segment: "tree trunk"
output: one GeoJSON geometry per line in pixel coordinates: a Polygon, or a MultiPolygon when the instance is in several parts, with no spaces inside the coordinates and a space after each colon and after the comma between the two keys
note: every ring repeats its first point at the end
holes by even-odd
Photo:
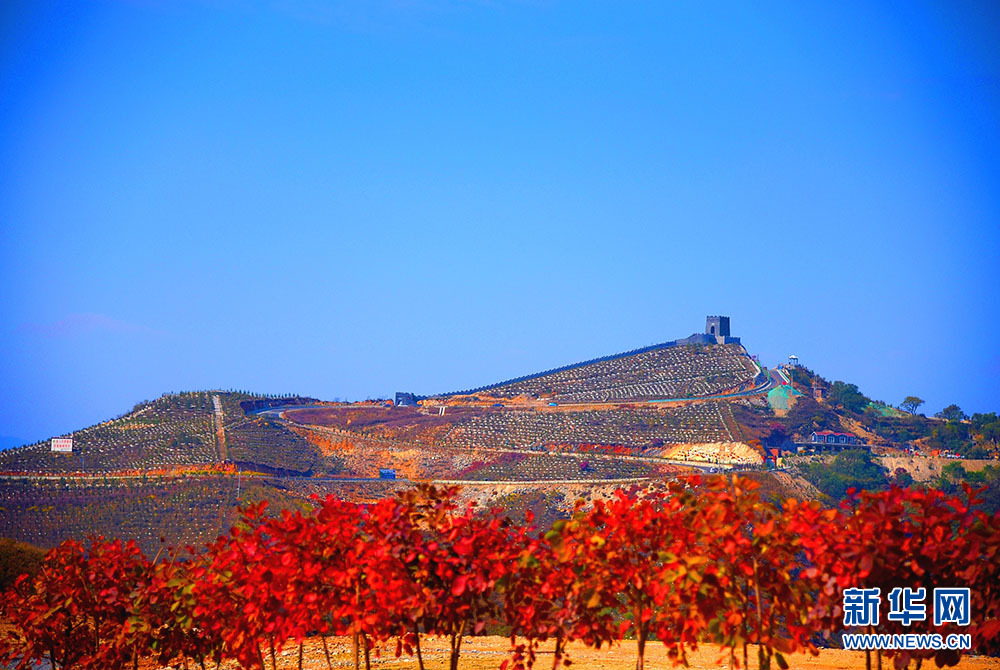
{"type": "Polygon", "coordinates": [[[462,639],[465,627],[465,622],[463,621],[459,626],[457,630],[451,633],[451,657],[449,663],[450,670],[458,670],[458,664],[462,639]]]}
{"type": "Polygon", "coordinates": [[[761,606],[757,558],[753,557],[753,566],[754,588],[757,615],[757,633],[758,655],[758,662],[759,670],[770,670],[769,665],[769,659],[766,658],[762,642],[763,638],[763,614],[761,606]]]}
{"type": "Polygon", "coordinates": [[[638,622],[636,630],[637,636],[637,651],[636,670],[644,670],[644,655],[646,639],[648,635],[648,624],[641,622],[641,611],[637,610],[635,613],[636,621],[638,622]]]}
{"type": "Polygon", "coordinates": [[[327,640],[325,635],[321,635],[321,638],[323,645],[325,655],[328,666],[328,670],[332,670],[332,664],[328,646],[327,640]]]}
{"type": "Polygon", "coordinates": [[[358,633],[354,632],[352,640],[353,646],[354,666],[355,670],[360,670],[360,663],[359,648],[358,633]]]}
{"type": "MultiPolygon", "coordinates": [[[[871,649],[865,649],[866,665],[866,670],[872,670],[871,653],[871,649]]],[[[866,630],[870,633],[872,632],[872,627],[868,626],[866,630]]]]}
{"type": "Polygon", "coordinates": [[[424,665],[421,652],[419,627],[416,627],[415,634],[416,642],[416,651],[418,662],[418,666],[419,670],[424,670],[424,665]]]}
{"type": "Polygon", "coordinates": [[[101,622],[100,618],[95,618],[94,625],[94,654],[96,657],[99,653],[101,644],[100,637],[100,628],[101,622]]]}
{"type": "Polygon", "coordinates": [[[303,670],[303,643],[299,642],[298,659],[298,670],[303,670]]]}
{"type": "Polygon", "coordinates": [[[562,635],[557,635],[555,642],[555,646],[553,666],[553,670],[557,670],[559,665],[562,658],[563,644],[562,635]]]}
{"type": "Polygon", "coordinates": [[[364,656],[365,662],[365,666],[366,670],[371,670],[370,657],[370,646],[366,635],[362,632],[361,638],[363,645],[364,656]]]}
{"type": "Polygon", "coordinates": [[[462,642],[462,633],[464,628],[464,624],[460,628],[457,634],[453,633],[451,637],[451,656],[449,666],[450,670],[458,670],[458,665],[460,654],[460,650],[462,642]]]}

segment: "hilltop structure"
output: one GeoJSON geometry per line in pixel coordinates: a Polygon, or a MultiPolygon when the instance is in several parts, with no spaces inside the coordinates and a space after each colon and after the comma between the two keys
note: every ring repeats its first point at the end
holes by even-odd
{"type": "Polygon", "coordinates": [[[675,341],[675,345],[702,344],[741,344],[740,338],[731,336],[729,316],[706,316],[706,325],[704,334],[695,333],[684,339],[675,341]]]}

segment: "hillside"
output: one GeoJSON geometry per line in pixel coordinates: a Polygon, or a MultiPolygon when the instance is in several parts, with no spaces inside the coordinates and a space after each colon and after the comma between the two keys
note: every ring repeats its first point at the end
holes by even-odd
{"type": "Polygon", "coordinates": [[[193,476],[189,477],[139,478],[135,479],[101,478],[92,480],[68,479],[38,481],[29,479],[8,480],[0,484],[0,535],[47,548],[52,547],[65,539],[97,535],[134,539],[144,552],[155,554],[161,545],[161,537],[173,546],[202,545],[224,532],[235,519],[236,479],[230,477],[193,476]]]}
{"type": "Polygon", "coordinates": [[[145,401],[119,417],[72,433],[72,453],[52,453],[49,441],[0,451],[0,473],[90,473],[168,471],[186,467],[231,462],[250,468],[305,474],[309,472],[320,455],[306,440],[277,424],[245,413],[240,402],[253,402],[257,397],[241,393],[200,391],[165,395],[154,401],[145,401]],[[215,408],[215,399],[219,399],[220,409],[215,408]]]}
{"type": "Polygon", "coordinates": [[[499,398],[513,398],[519,396],[547,398],[561,402],[614,402],[706,396],[746,388],[760,371],[740,344],[732,343],[708,345],[696,342],[684,344],[674,341],[638,350],[572,365],[458,393],[463,395],[482,393],[499,398]]]}
{"type": "Polygon", "coordinates": [[[542,452],[599,452],[662,456],[667,445],[737,441],[751,438],[736,419],[736,412],[762,403],[747,399],[720,401],[593,408],[532,406],[524,407],[450,406],[442,416],[432,408],[377,406],[356,407],[348,406],[283,411],[282,417],[287,423],[316,432],[316,428],[325,428],[329,434],[339,434],[353,440],[375,440],[466,449],[532,450],[542,452]]]}
{"type": "Polygon", "coordinates": [[[787,368],[786,373],[791,379],[791,385],[798,393],[789,410],[774,412],[774,420],[769,422],[765,439],[772,443],[788,438],[804,440],[814,431],[830,430],[847,432],[863,437],[875,448],[905,449],[925,455],[975,459],[996,458],[1000,453],[1000,420],[995,412],[967,415],[956,405],[952,405],[933,416],[899,410],[889,403],[866,397],[856,385],[842,381],[831,381],[807,368],[798,366],[787,368]]]}
{"type": "Polygon", "coordinates": [[[865,397],[854,385],[827,380],[802,367],[762,370],[735,338],[725,337],[702,335],[567,366],[461,393],[424,397],[397,393],[398,402],[326,403],[312,398],[263,396],[223,391],[183,392],[144,402],[117,418],[74,432],[72,453],[52,453],[49,441],[0,452],[0,535],[46,547],[85,534],[127,535],[154,552],[163,536],[171,544],[202,544],[230,527],[236,505],[267,498],[278,503],[274,509],[308,507],[312,496],[372,500],[420,481],[462,484],[464,500],[503,507],[516,516],[529,509],[548,521],[567,515],[576,500],[607,496],[615,489],[698,471],[735,468],[749,471],[775,501],[790,496],[835,502],[850,485],[877,489],[915,481],[955,492],[963,481],[1000,490],[1000,470],[983,461],[967,469],[933,454],[993,455],[999,426],[994,415],[944,419],[905,413],[865,397]],[[823,430],[851,434],[869,443],[859,452],[795,455],[796,449],[811,452],[810,434],[823,430]]]}
{"type": "Polygon", "coordinates": [[[155,401],[141,403],[120,417],[77,431],[73,435],[73,453],[52,453],[48,440],[0,452],[0,472],[48,472],[52,473],[121,471],[214,463],[220,461],[213,431],[213,407],[210,393],[199,392],[167,395],[155,401]]]}

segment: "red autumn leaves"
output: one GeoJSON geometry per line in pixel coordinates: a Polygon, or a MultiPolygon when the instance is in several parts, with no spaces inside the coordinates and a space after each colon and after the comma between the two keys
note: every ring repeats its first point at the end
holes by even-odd
{"type": "MultiPolygon", "coordinates": [[[[510,669],[532,667],[541,642],[555,645],[553,667],[569,663],[565,645],[574,640],[597,647],[629,637],[637,641],[637,668],[643,668],[647,642],[662,643],[678,663],[701,642],[720,643],[735,663],[747,658],[747,644],[759,645],[758,666],[786,666],[785,653],[814,649],[821,635],[842,632],[841,589],[860,586],[971,587],[973,625],[965,629],[980,652],[996,653],[1000,628],[1000,516],[987,517],[964,501],[932,491],[894,489],[885,493],[854,495],[837,511],[787,500],[781,508],[761,501],[751,480],[721,477],[673,482],[655,490],[620,491],[541,532],[491,512],[459,507],[455,490],[424,486],[366,506],[328,498],[313,512],[266,517],[263,504],[245,509],[242,523],[198,554],[166,552],[149,561],[130,543],[93,539],[87,547],[68,541],[50,552],[39,576],[21,579],[2,599],[4,619],[11,624],[0,639],[0,659],[27,664],[43,657],[59,668],[134,667],[141,658],[155,657],[161,664],[187,658],[201,665],[233,658],[246,669],[274,666],[277,653],[312,636],[346,636],[355,641],[355,664],[368,664],[372,650],[389,645],[423,663],[420,642],[425,635],[444,636],[450,643],[450,668],[457,669],[463,640],[472,634],[503,631],[511,636],[510,669]]],[[[938,663],[954,664],[956,652],[937,652],[938,663]]],[[[895,656],[900,668],[919,652],[912,652],[895,656]]],[[[932,630],[927,622],[906,632],[932,630]]]]}

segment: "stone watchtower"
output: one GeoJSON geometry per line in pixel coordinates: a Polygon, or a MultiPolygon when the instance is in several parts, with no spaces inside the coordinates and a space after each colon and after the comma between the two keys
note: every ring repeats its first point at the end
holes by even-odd
{"type": "Polygon", "coordinates": [[[705,334],[716,337],[717,343],[721,344],[726,342],[726,338],[730,337],[730,316],[707,316],[706,323],[705,334]]]}

